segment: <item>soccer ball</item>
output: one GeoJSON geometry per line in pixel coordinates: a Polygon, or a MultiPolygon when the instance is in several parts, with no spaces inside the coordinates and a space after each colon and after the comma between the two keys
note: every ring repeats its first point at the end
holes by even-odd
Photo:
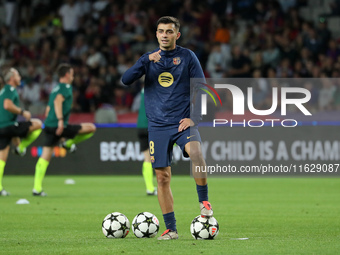
{"type": "Polygon", "coordinates": [[[196,239],[213,239],[218,235],[219,231],[219,225],[217,221],[214,217],[204,217],[204,218],[200,215],[196,217],[195,217],[192,222],[190,226],[190,231],[192,236],[196,239]]]}
{"type": "Polygon", "coordinates": [[[122,238],[126,237],[129,232],[130,228],[130,223],[128,219],[124,214],[118,212],[114,212],[109,214],[108,214],[104,219],[102,223],[102,230],[104,235],[108,238],[122,238]]]}
{"type": "Polygon", "coordinates": [[[132,222],[132,229],[136,237],[141,238],[149,238],[154,237],[157,235],[159,228],[159,222],[157,218],[154,214],[147,212],[143,212],[136,215],[132,222]]]}

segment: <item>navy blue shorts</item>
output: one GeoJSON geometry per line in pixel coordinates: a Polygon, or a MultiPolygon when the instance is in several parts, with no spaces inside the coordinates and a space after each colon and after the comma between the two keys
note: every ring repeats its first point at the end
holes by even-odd
{"type": "Polygon", "coordinates": [[[172,158],[173,147],[175,143],[181,148],[184,157],[189,157],[185,150],[185,146],[188,142],[193,141],[199,141],[201,144],[201,138],[199,132],[197,128],[189,128],[181,132],[178,132],[178,128],[171,129],[155,131],[149,131],[149,146],[151,161],[153,168],[160,168],[170,166],[172,158]]]}

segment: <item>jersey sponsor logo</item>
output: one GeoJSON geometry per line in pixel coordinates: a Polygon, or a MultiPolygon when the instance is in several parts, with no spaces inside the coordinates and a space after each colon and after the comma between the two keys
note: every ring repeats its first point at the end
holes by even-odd
{"type": "Polygon", "coordinates": [[[172,85],[174,81],[174,79],[171,73],[167,72],[164,72],[159,75],[158,80],[159,84],[164,87],[168,87],[172,85]]]}
{"type": "Polygon", "coordinates": [[[177,58],[173,58],[173,63],[174,65],[178,65],[182,62],[181,61],[180,57],[175,57],[177,58]]]}
{"type": "Polygon", "coordinates": [[[190,135],[192,136],[187,136],[187,139],[191,139],[189,138],[196,136],[194,135],[190,135]]]}

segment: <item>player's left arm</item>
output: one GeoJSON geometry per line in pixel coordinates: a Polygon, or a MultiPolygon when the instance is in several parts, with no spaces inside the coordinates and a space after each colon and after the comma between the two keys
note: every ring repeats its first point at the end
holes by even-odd
{"type": "MultiPolygon", "coordinates": [[[[196,98],[193,98],[194,103],[191,110],[191,118],[187,118],[181,119],[179,123],[180,123],[178,130],[180,132],[192,126],[198,125],[202,118],[201,113],[201,90],[197,89],[198,85],[194,84],[194,90],[191,90],[195,97],[196,98]]],[[[193,78],[202,79],[202,82],[205,82],[205,79],[203,71],[199,61],[195,54],[191,51],[190,50],[191,57],[189,63],[189,71],[190,79],[193,78]]]]}
{"type": "Polygon", "coordinates": [[[185,130],[190,127],[195,125],[195,123],[189,118],[183,118],[185,119],[181,119],[179,123],[180,123],[178,130],[178,132],[183,132],[181,131],[185,130]]]}

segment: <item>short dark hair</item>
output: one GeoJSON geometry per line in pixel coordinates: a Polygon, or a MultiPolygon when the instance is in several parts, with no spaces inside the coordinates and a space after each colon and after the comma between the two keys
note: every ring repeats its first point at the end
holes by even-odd
{"type": "Polygon", "coordinates": [[[176,29],[179,30],[180,28],[180,23],[178,19],[174,17],[170,16],[164,16],[160,18],[159,19],[157,22],[157,28],[159,24],[174,24],[176,29]]]}
{"type": "Polygon", "coordinates": [[[65,77],[64,76],[68,73],[69,73],[72,68],[70,64],[64,63],[62,64],[60,64],[57,69],[57,73],[59,78],[65,77]]]}

